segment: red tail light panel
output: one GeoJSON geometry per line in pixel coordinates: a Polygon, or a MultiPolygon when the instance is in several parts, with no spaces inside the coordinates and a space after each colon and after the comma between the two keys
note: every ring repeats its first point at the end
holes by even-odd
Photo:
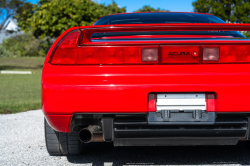
{"type": "Polygon", "coordinates": [[[203,51],[202,60],[203,60],[202,63],[250,63],[250,45],[217,45],[215,46],[202,46],[202,53],[203,51]],[[210,60],[209,58],[210,56],[210,60]]]}
{"type": "Polygon", "coordinates": [[[92,47],[85,46],[83,47],[79,47],[78,50],[78,57],[77,64],[140,64],[141,62],[141,47],[135,47],[137,46],[132,47],[126,46],[114,46],[92,47]]]}
{"type": "Polygon", "coordinates": [[[52,53],[53,53],[52,58],[51,56],[50,63],[53,64],[75,64],[77,59],[78,54],[77,51],[77,45],[78,39],[81,33],[80,31],[76,30],[66,35],[65,38],[60,41],[57,45],[52,53]]]}
{"type": "Polygon", "coordinates": [[[73,30],[65,35],[64,37],[60,37],[60,41],[55,45],[52,45],[53,51],[50,50],[50,63],[58,65],[85,65],[118,64],[122,65],[131,64],[185,64],[214,63],[250,63],[250,50],[249,52],[250,45],[191,45],[164,45],[160,44],[154,45],[137,45],[139,46],[132,45],[128,46],[124,45],[110,46],[79,46],[79,37],[81,36],[81,32],[78,30],[73,30]]]}

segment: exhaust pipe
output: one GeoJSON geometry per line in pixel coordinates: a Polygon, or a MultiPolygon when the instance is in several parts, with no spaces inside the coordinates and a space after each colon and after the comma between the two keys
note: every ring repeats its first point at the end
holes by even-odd
{"type": "Polygon", "coordinates": [[[104,142],[103,137],[102,131],[101,133],[99,130],[95,130],[93,126],[89,126],[88,128],[84,128],[79,131],[78,136],[81,141],[85,143],[94,142],[104,142]]]}

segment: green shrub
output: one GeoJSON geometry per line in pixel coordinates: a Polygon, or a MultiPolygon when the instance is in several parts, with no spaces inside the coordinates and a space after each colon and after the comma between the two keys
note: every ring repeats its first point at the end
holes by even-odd
{"type": "Polygon", "coordinates": [[[1,44],[0,45],[0,56],[4,56],[19,57],[33,56],[37,56],[42,57],[40,56],[45,56],[49,49],[52,44],[51,39],[46,38],[44,39],[39,39],[35,38],[32,34],[22,34],[15,36],[4,39],[3,43],[1,44]]]}
{"type": "Polygon", "coordinates": [[[0,57],[7,57],[11,56],[11,53],[5,48],[7,47],[4,47],[1,43],[0,46],[0,57]]]}

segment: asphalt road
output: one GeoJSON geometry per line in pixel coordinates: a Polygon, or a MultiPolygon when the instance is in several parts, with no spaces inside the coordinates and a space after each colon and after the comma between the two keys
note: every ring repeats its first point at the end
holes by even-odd
{"type": "Polygon", "coordinates": [[[109,166],[114,165],[250,165],[250,149],[248,149],[245,142],[241,142],[236,146],[202,146],[180,147],[113,147],[112,143],[93,143],[85,144],[85,150],[83,154],[79,156],[67,156],[69,157],[61,156],[49,156],[46,150],[44,139],[43,115],[40,109],[35,111],[30,111],[22,113],[5,115],[0,115],[0,165],[6,166],[7,165],[99,165],[97,166],[105,165],[109,166]]]}

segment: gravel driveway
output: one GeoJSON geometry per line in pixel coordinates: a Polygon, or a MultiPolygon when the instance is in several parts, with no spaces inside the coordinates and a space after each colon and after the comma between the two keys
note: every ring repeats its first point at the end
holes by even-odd
{"type": "Polygon", "coordinates": [[[84,154],[80,156],[58,157],[48,155],[44,140],[43,115],[41,110],[35,110],[22,113],[5,115],[0,115],[0,165],[6,166],[7,165],[99,165],[159,165],[250,165],[250,151],[246,146],[246,142],[241,142],[236,146],[209,146],[187,147],[113,147],[112,143],[95,143],[85,144],[85,150],[84,154]]]}

